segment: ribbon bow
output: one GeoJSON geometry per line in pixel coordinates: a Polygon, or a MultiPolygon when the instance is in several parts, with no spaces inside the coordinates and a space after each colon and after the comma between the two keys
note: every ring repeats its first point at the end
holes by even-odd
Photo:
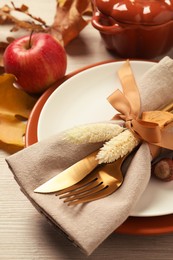
{"type": "Polygon", "coordinates": [[[173,139],[173,133],[165,130],[165,127],[161,128],[158,123],[153,122],[149,122],[142,119],[140,119],[140,94],[132,71],[130,65],[129,61],[126,61],[123,65],[119,70],[118,73],[119,78],[122,85],[123,93],[119,90],[117,90],[111,94],[108,98],[108,100],[113,107],[120,113],[115,115],[114,119],[123,119],[125,122],[125,126],[132,131],[135,136],[140,139],[149,143],[151,149],[152,145],[169,149],[173,151],[173,142],[169,141],[173,139]]]}

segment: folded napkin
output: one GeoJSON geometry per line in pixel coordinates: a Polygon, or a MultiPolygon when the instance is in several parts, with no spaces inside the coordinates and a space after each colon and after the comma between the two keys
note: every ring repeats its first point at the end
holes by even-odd
{"type": "MultiPolygon", "coordinates": [[[[147,143],[143,143],[138,150],[132,160],[127,170],[123,184],[118,190],[108,197],[85,204],[80,204],[76,206],[68,206],[54,194],[40,194],[34,193],[34,189],[46,181],[99,147],[101,146],[101,143],[97,144],[86,144],[78,145],[70,143],[62,138],[64,132],[45,140],[37,143],[7,158],[6,160],[16,179],[24,193],[38,210],[49,219],[57,229],[61,229],[68,238],[84,252],[89,255],[118,227],[128,218],[148,183],[150,178],[151,166],[151,157],[149,148],[147,143]]],[[[141,96],[142,110],[153,110],[172,101],[173,97],[173,60],[168,57],[164,57],[159,63],[154,64],[152,68],[144,74],[142,78],[137,82],[141,96]]]]}

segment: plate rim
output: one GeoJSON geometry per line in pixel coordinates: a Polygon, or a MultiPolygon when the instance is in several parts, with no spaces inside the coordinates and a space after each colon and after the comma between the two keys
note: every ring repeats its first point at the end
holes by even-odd
{"type": "MultiPolygon", "coordinates": [[[[170,233],[173,232],[173,214],[168,214],[170,215],[165,215],[148,217],[132,216],[128,217],[126,221],[119,227],[114,231],[117,233],[127,234],[140,235],[150,235],[170,233]]],[[[116,60],[109,60],[96,63],[89,65],[68,74],[63,77],[62,79],[55,83],[40,96],[33,108],[31,112],[26,126],[25,143],[25,147],[28,147],[34,143],[38,142],[37,135],[37,128],[40,114],[42,109],[44,105],[47,100],[56,89],[64,82],[75,75],[88,69],[104,64],[114,62],[121,62],[125,60],[120,59],[116,60]]],[[[140,60],[129,60],[134,61],[153,62],[154,61],[140,60]]]]}

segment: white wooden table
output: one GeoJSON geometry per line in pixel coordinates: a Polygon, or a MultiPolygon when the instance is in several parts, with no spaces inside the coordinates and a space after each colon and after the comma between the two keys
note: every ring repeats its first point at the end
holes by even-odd
{"type": "MultiPolygon", "coordinates": [[[[26,198],[20,190],[6,164],[4,158],[9,154],[1,150],[0,153],[0,259],[5,260],[27,260],[25,259],[34,260],[38,259],[61,260],[97,259],[99,260],[108,259],[106,260],[118,259],[127,260],[125,259],[162,260],[173,260],[173,234],[168,234],[153,236],[136,236],[113,234],[88,258],[84,255],[67,240],[56,232],[36,210],[26,198]]],[[[98,33],[89,24],[81,33],[79,37],[69,44],[66,49],[68,57],[68,64],[67,73],[90,64],[115,58],[105,49],[98,33]]],[[[22,0],[14,0],[13,2],[18,6],[23,3],[29,6],[33,15],[40,16],[46,20],[48,24],[52,23],[54,16],[56,4],[55,0],[22,0]]],[[[8,34],[7,30],[0,26],[0,41],[8,34]]],[[[10,2],[10,0],[0,0],[0,6],[10,2]]],[[[169,56],[173,56],[170,51],[169,56]]]]}

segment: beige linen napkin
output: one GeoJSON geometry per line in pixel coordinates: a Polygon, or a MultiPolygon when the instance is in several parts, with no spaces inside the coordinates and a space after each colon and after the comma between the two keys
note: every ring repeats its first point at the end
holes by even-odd
{"type": "MultiPolygon", "coordinates": [[[[113,194],[103,199],[84,204],[69,207],[54,194],[37,194],[33,192],[34,189],[52,177],[94,150],[102,145],[100,144],[95,144],[75,145],[62,140],[62,133],[35,144],[7,158],[6,160],[22,190],[37,209],[51,221],[57,229],[61,229],[68,238],[84,252],[88,255],[92,253],[111,233],[125,221],[132,211],[147,185],[150,178],[151,164],[151,155],[147,144],[143,143],[135,154],[127,171],[123,185],[113,194]]],[[[164,57],[159,63],[154,65],[148,72],[146,72],[138,83],[141,96],[142,110],[151,110],[170,102],[173,98],[173,60],[168,57],[164,57]]]]}

